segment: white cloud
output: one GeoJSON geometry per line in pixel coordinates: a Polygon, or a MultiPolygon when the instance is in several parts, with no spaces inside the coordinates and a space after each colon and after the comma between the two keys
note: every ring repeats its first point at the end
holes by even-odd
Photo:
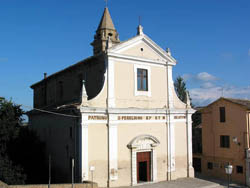
{"type": "Polygon", "coordinates": [[[183,74],[182,77],[185,81],[189,80],[193,81],[197,81],[206,82],[218,80],[218,78],[206,72],[202,72],[195,75],[189,74],[183,74]]]}
{"type": "Polygon", "coordinates": [[[207,81],[205,82],[209,81],[213,81],[218,79],[214,76],[206,72],[202,72],[198,74],[197,73],[196,79],[200,80],[201,81],[207,81]]]}
{"type": "Polygon", "coordinates": [[[186,81],[192,78],[194,76],[191,74],[183,74],[181,77],[186,81]]]}
{"type": "Polygon", "coordinates": [[[213,83],[209,82],[205,82],[201,84],[201,88],[211,88],[215,86],[213,83]]]}
{"type": "Polygon", "coordinates": [[[192,99],[192,102],[197,106],[202,106],[207,105],[212,102],[216,100],[221,97],[234,98],[249,99],[250,101],[250,86],[245,87],[241,87],[227,86],[228,87],[212,86],[214,87],[209,87],[197,88],[189,89],[190,95],[192,99]]]}

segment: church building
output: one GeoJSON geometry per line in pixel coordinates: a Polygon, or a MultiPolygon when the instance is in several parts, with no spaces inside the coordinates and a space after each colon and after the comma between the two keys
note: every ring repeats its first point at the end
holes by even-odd
{"type": "Polygon", "coordinates": [[[71,182],[72,159],[74,159],[74,174],[75,182],[92,181],[97,182],[100,187],[110,187],[135,185],[144,183],[174,180],[178,178],[193,177],[194,173],[192,165],[192,123],[191,116],[194,112],[190,105],[188,94],[186,104],[179,100],[175,92],[172,75],[172,70],[177,62],[171,55],[170,50],[164,50],[146,35],[143,31],[143,27],[139,25],[135,36],[125,41],[120,41],[118,32],[115,28],[108,9],[106,7],[91,45],[93,46],[93,55],[49,76],[44,75],[44,79],[30,86],[34,92],[34,109],[29,112],[30,127],[37,132],[40,137],[46,144],[47,155],[51,155],[52,182],[62,183],[71,182]]]}

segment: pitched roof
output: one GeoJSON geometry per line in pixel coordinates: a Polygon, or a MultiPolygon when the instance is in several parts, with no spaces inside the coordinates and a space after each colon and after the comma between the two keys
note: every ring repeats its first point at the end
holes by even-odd
{"type": "Polygon", "coordinates": [[[103,59],[103,53],[102,53],[92,56],[89,57],[76,63],[61,70],[46,77],[47,78],[40,80],[42,81],[37,82],[30,86],[31,89],[32,87],[32,89],[36,86],[42,83],[46,80],[48,80],[60,74],[69,70],[71,70],[75,68],[80,65],[90,63],[94,63],[100,61],[100,59],[103,59]]]}
{"type": "Polygon", "coordinates": [[[221,100],[225,100],[232,103],[240,105],[248,110],[250,110],[250,100],[241,99],[229,98],[220,97],[220,98],[211,103],[204,107],[199,110],[202,111],[204,110],[202,109],[206,109],[208,107],[221,100]]]}
{"type": "Polygon", "coordinates": [[[115,30],[115,28],[110,15],[108,8],[106,7],[103,14],[102,18],[100,22],[97,30],[104,29],[108,29],[115,30]]]}
{"type": "Polygon", "coordinates": [[[224,99],[232,102],[243,106],[247,108],[249,111],[250,109],[250,100],[239,99],[227,98],[222,98],[224,99]]]}

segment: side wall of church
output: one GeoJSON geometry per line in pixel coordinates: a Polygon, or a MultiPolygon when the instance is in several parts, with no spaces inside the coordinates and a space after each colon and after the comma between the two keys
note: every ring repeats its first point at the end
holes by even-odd
{"type": "MultiPolygon", "coordinates": [[[[51,156],[52,179],[52,183],[71,183],[71,159],[75,157],[75,163],[79,164],[78,158],[79,157],[75,155],[78,151],[79,146],[77,141],[78,137],[78,122],[77,118],[66,117],[50,114],[41,113],[30,116],[30,128],[35,131],[36,131],[41,140],[46,143],[46,158],[48,159],[50,154],[51,156]]],[[[78,167],[79,165],[76,165],[76,172],[79,171],[78,167]]],[[[77,173],[75,178],[79,178],[77,173]]]]}
{"type": "Polygon", "coordinates": [[[79,65],[65,70],[52,76],[45,79],[40,83],[34,87],[34,107],[39,108],[64,105],[64,104],[77,103],[81,102],[82,80],[84,79],[86,82],[86,89],[88,96],[88,98],[94,106],[99,107],[106,107],[106,93],[103,88],[104,84],[106,80],[105,76],[106,69],[104,60],[100,60],[100,62],[95,62],[83,63],[79,65]],[[90,100],[96,97],[96,95],[98,99],[90,100]],[[98,95],[103,95],[99,97],[98,95]]]}

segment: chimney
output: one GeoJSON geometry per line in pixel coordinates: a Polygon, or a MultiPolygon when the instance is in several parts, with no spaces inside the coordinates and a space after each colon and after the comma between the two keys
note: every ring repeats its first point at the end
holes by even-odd
{"type": "Polygon", "coordinates": [[[47,77],[47,73],[44,73],[44,79],[48,78],[47,77]]]}

